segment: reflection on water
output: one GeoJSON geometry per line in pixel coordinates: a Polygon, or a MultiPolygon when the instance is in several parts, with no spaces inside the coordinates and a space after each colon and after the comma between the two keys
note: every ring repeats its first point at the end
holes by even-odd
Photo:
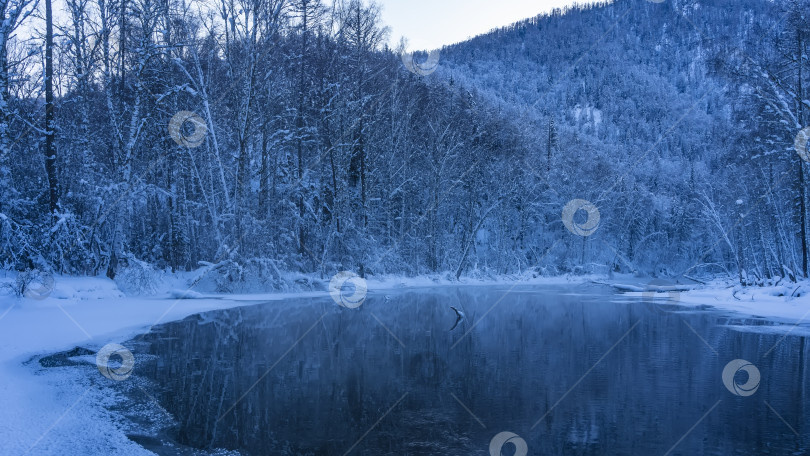
{"type": "MultiPolygon", "coordinates": [[[[379,455],[488,455],[490,440],[502,431],[513,432],[526,441],[529,455],[667,455],[806,454],[809,437],[807,344],[804,337],[739,331],[739,318],[732,329],[726,326],[728,319],[713,311],[685,312],[648,302],[611,302],[615,296],[599,287],[583,288],[588,294],[576,294],[572,288],[532,288],[464,287],[371,294],[359,309],[340,308],[327,298],[286,301],[203,314],[162,326],[141,338],[138,350],[155,355],[137,365],[137,374],[151,379],[160,387],[153,393],[180,424],[170,432],[177,441],[196,448],[234,448],[247,455],[379,455]],[[761,385],[751,397],[734,396],[720,378],[725,365],[736,358],[751,361],[761,373],[761,385]],[[468,319],[450,332],[456,318],[451,305],[465,312],[468,319]]],[[[504,446],[503,455],[515,451],[511,443],[504,446]]],[[[738,372],[739,385],[748,380],[738,372]]]]}

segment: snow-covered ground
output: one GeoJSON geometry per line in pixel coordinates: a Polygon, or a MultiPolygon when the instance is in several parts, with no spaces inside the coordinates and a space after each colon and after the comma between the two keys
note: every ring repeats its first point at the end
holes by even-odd
{"type": "MultiPolygon", "coordinates": [[[[95,349],[112,342],[123,342],[157,324],[180,319],[198,312],[295,297],[328,297],[327,290],[264,294],[220,295],[184,291],[185,276],[166,281],[156,295],[149,297],[129,297],[124,295],[113,282],[104,278],[81,278],[59,277],[49,297],[40,300],[13,297],[4,290],[0,296],[0,455],[151,454],[127,438],[116,417],[105,409],[112,399],[107,394],[76,374],[56,375],[44,372],[34,357],[80,346],[95,349]]],[[[680,304],[688,306],[708,305],[790,323],[804,322],[810,313],[810,285],[801,288],[796,285],[742,290],[716,282],[691,291],[678,293],[680,304]]],[[[368,281],[370,292],[395,288],[458,285],[455,281],[436,278],[407,279],[390,278],[368,281]]],[[[592,281],[594,277],[562,278],[509,281],[464,280],[464,285],[581,283],[592,281]]],[[[611,283],[635,283],[631,287],[644,286],[645,280],[626,277],[612,278],[611,283]]],[[[629,296],[642,294],[630,292],[629,296]]]]}
{"type": "Polygon", "coordinates": [[[636,288],[640,291],[628,291],[623,295],[629,297],[649,298],[653,295],[657,298],[670,299],[682,306],[691,307],[711,306],[716,308],[735,312],[745,316],[763,317],[773,321],[792,325],[810,322],[810,282],[788,284],[763,287],[744,287],[725,281],[716,280],[703,285],[693,284],[684,287],[693,289],[685,291],[662,292],[668,287],[676,289],[682,285],[666,280],[637,279],[630,277],[622,277],[608,282],[619,288],[631,289],[636,288]],[[644,290],[651,285],[659,287],[659,293],[652,295],[644,290]]]}

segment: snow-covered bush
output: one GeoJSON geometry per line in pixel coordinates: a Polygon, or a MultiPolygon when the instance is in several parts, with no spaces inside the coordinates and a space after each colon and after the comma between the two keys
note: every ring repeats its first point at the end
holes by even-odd
{"type": "Polygon", "coordinates": [[[52,226],[44,225],[47,229],[42,233],[43,245],[47,263],[62,273],[71,274],[86,274],[93,273],[94,266],[97,260],[93,258],[90,239],[91,228],[83,224],[81,220],[71,211],[58,212],[52,226]]]}
{"type": "Polygon", "coordinates": [[[36,243],[31,234],[30,226],[21,225],[5,214],[0,213],[0,266],[6,269],[17,270],[32,266],[31,259],[39,256],[35,246],[36,243]]]}
{"type": "Polygon", "coordinates": [[[148,263],[129,256],[123,261],[124,265],[120,269],[114,280],[119,289],[125,294],[130,296],[154,294],[157,291],[160,280],[159,272],[157,271],[148,263]]]}
{"type": "Polygon", "coordinates": [[[243,293],[303,290],[326,290],[326,283],[312,274],[288,272],[280,261],[268,259],[253,258],[243,261],[238,261],[234,259],[222,261],[216,264],[201,262],[202,268],[198,271],[196,277],[187,284],[195,290],[223,293],[243,293]]]}
{"type": "Polygon", "coordinates": [[[243,291],[241,292],[284,290],[288,288],[279,269],[276,261],[269,259],[252,258],[241,262],[233,260],[221,263],[212,270],[213,278],[218,292],[230,292],[243,291]]]}
{"type": "Polygon", "coordinates": [[[37,299],[41,299],[49,296],[53,289],[54,282],[53,277],[50,273],[45,272],[38,269],[29,269],[19,273],[13,281],[4,285],[10,289],[12,294],[17,297],[29,297],[37,299]]]}

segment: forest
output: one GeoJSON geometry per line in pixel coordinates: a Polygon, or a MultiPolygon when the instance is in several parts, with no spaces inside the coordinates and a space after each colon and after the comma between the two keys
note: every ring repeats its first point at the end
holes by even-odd
{"type": "Polygon", "coordinates": [[[377,3],[359,0],[66,0],[55,15],[50,0],[0,0],[0,269],[114,277],[130,269],[188,271],[203,267],[217,271],[226,292],[253,278],[277,287],[288,271],[325,276],[349,269],[362,275],[527,276],[632,273],[664,277],[730,277],[744,285],[763,285],[808,277],[807,139],[810,134],[810,2],[806,0],[616,1],[558,10],[435,51],[410,53],[404,40],[393,49],[377,3]]]}

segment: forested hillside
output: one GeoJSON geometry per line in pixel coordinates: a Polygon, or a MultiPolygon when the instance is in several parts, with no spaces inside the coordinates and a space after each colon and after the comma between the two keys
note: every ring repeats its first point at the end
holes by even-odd
{"type": "Polygon", "coordinates": [[[531,184],[502,219],[515,220],[515,229],[528,231],[531,241],[545,246],[562,237],[567,248],[558,250],[558,264],[582,265],[586,269],[605,263],[619,269],[668,274],[737,273],[747,282],[805,272],[802,255],[804,211],[799,194],[805,170],[793,143],[802,126],[807,126],[807,66],[807,2],[717,1],[667,1],[662,3],[619,1],[612,4],[536,18],[453,47],[445,55],[446,71],[463,84],[479,87],[485,99],[502,107],[517,124],[529,148],[520,156],[524,166],[514,166],[521,182],[531,184]],[[573,197],[589,200],[600,210],[601,224],[598,232],[584,240],[561,236],[557,210],[573,197]]]}
{"type": "MultiPolygon", "coordinates": [[[[134,265],[186,271],[211,262],[230,280],[255,275],[272,282],[284,271],[332,273],[346,268],[364,273],[547,274],[622,271],[665,276],[727,274],[749,283],[807,275],[806,166],[793,146],[799,132],[810,123],[810,21],[808,0],[617,1],[534,18],[440,50],[436,72],[386,46],[387,32],[376,5],[354,0],[329,4],[320,0],[210,0],[192,5],[168,0],[67,0],[69,14],[55,24],[53,128],[45,128],[44,39],[20,40],[3,28],[0,40],[8,51],[0,60],[0,267],[18,270],[38,268],[68,274],[115,274],[134,265]],[[586,200],[590,206],[565,206],[573,200],[586,200]],[[575,220],[564,223],[564,207],[575,220]]],[[[7,25],[27,21],[28,0],[6,6],[7,25]]]]}

